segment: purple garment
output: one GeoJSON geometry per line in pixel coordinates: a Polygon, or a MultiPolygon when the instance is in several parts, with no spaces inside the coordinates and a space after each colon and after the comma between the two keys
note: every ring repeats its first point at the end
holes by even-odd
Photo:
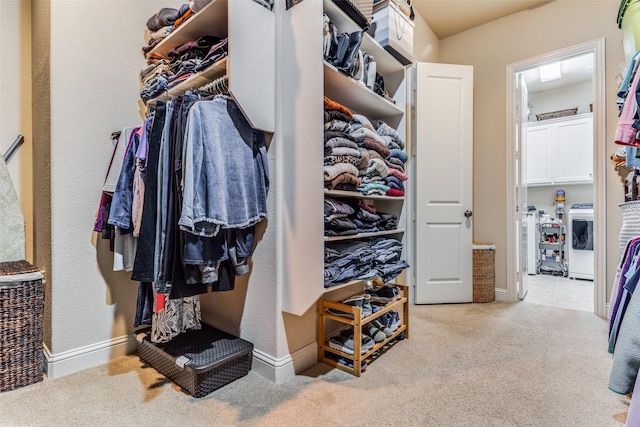
{"type": "Polygon", "coordinates": [[[619,282],[617,286],[619,290],[613,308],[609,326],[609,334],[612,331],[617,311],[618,311],[623,292],[622,291],[626,279],[625,275],[631,265],[633,258],[632,254],[634,254],[637,247],[640,242],[640,238],[634,238],[628,242],[627,247],[624,254],[624,262],[621,271],[619,282]]]}

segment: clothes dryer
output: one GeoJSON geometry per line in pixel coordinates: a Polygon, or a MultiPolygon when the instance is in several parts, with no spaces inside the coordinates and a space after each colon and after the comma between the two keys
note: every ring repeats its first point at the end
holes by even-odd
{"type": "Polygon", "coordinates": [[[568,278],[594,280],[594,265],[593,242],[594,238],[593,225],[593,203],[582,203],[573,205],[568,213],[568,278]]]}

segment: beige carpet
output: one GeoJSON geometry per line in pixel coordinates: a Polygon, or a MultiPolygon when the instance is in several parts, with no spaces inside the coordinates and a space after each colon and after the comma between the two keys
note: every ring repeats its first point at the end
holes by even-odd
{"type": "Polygon", "coordinates": [[[200,399],[193,398],[133,356],[118,359],[107,365],[0,394],[0,426],[13,426],[356,426],[542,426],[623,427],[629,400],[608,391],[607,386],[611,358],[607,351],[607,322],[589,313],[523,303],[496,303],[411,307],[411,338],[401,342],[373,363],[360,379],[320,363],[285,384],[275,385],[252,373],[200,399]]]}

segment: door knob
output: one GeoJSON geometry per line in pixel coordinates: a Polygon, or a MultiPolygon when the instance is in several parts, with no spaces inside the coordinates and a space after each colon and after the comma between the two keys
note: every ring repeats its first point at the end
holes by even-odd
{"type": "Polygon", "coordinates": [[[466,210],[464,213],[464,215],[466,218],[470,218],[473,214],[474,213],[470,210],[466,210]]]}

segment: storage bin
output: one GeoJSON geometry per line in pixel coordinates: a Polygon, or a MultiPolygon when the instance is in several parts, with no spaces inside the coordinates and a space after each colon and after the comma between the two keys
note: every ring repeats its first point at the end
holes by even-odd
{"type": "Polygon", "coordinates": [[[148,334],[137,335],[139,344],[138,353],[139,357],[148,364],[186,390],[194,397],[202,397],[248,374],[251,368],[253,344],[203,323],[201,330],[193,330],[182,333],[166,343],[152,343],[148,334]]]}
{"type": "Polygon", "coordinates": [[[43,380],[43,326],[44,296],[43,275],[38,269],[26,261],[0,262],[0,392],[8,391],[39,382],[43,380]]]}
{"type": "Polygon", "coordinates": [[[373,12],[373,0],[332,0],[347,16],[363,29],[365,30],[369,28],[373,12]]]}
{"type": "Polygon", "coordinates": [[[473,255],[473,296],[472,301],[475,303],[483,303],[495,301],[495,245],[491,244],[474,243],[472,247],[473,255]]]}
{"type": "Polygon", "coordinates": [[[406,66],[414,62],[413,49],[414,23],[399,8],[393,1],[389,1],[382,7],[374,11],[372,23],[368,32],[378,43],[401,63],[406,66]]]}

